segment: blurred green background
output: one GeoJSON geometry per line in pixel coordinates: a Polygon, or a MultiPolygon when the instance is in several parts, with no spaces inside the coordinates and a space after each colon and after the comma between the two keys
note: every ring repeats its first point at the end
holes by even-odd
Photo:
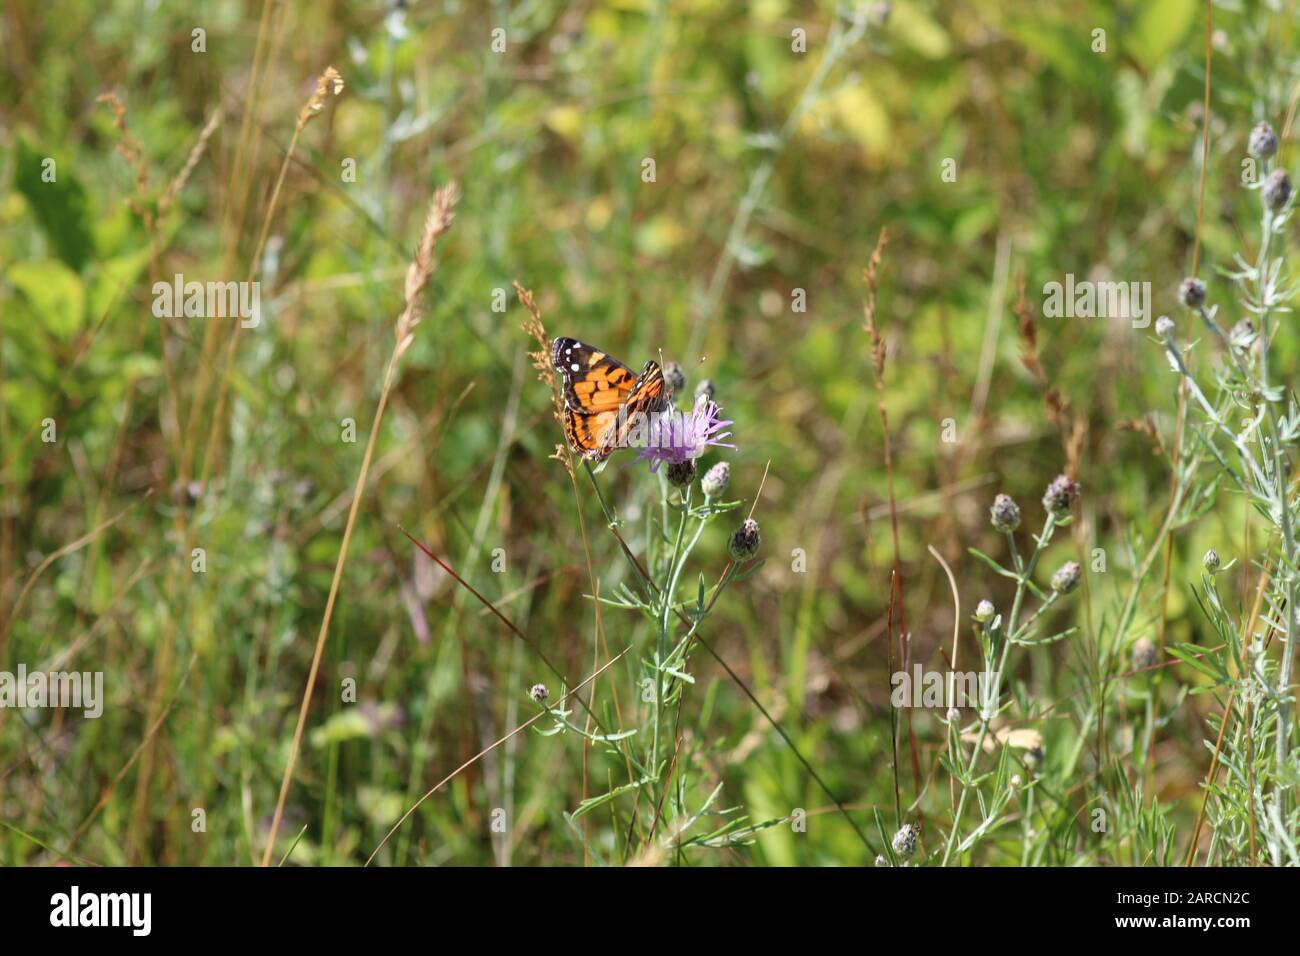
{"type": "MultiPolygon", "coordinates": [[[[529,361],[512,279],[535,292],[548,333],[589,340],[635,367],[660,354],[683,365],[690,389],[710,378],[734,434],[732,492],[757,506],[767,564],[724,596],[708,626],[712,641],[870,833],[873,806],[894,829],[886,613],[893,560],[880,402],[888,412],[911,659],[942,669],[953,626],[952,595],[930,544],[954,567],[966,619],[978,601],[1010,590],[965,549],[1001,554],[986,508],[997,491],[1013,494],[1035,526],[1043,486],[1069,466],[1084,487],[1079,519],[1044,565],[1106,549],[1106,564],[1059,622],[1103,631],[1136,545],[1147,547],[1164,511],[1175,384],[1149,334],[1120,321],[1041,318],[1042,285],[1066,277],[1151,282],[1155,315],[1176,312],[1176,283],[1192,270],[1203,124],[1211,124],[1199,271],[1215,297],[1254,208],[1240,181],[1248,127],[1268,118],[1287,141],[1296,75],[1294,18],[1264,3],[1215,3],[1211,111],[1204,113],[1206,10],[1196,2],[593,2],[13,3],[0,12],[0,670],[52,662],[107,674],[105,716],[0,710],[0,863],[250,864],[260,858],[402,298],[402,278],[433,189],[454,179],[464,193],[383,422],[275,855],[297,863],[358,864],[423,791],[532,713],[527,687],[555,681],[523,644],[400,535],[409,528],[511,617],[576,682],[598,659],[578,506],[603,593],[629,577],[587,484],[573,485],[551,453],[562,439],[529,361]],[[253,269],[262,284],[262,325],[234,336],[231,321],[154,318],[154,281],[246,279],[253,269]],[[862,270],[886,226],[875,317],[889,348],[883,392],[873,385],[862,270]],[[346,84],[301,131],[270,218],[266,216],[299,111],[329,64],[346,84]],[[1042,374],[1026,366],[1015,306],[1022,283],[1042,374]],[[206,572],[192,573],[189,544],[206,550],[206,572]],[[357,680],[357,704],[339,701],[345,677],[357,680]]],[[[617,766],[573,736],[526,732],[459,775],[407,820],[378,862],[538,865],[626,859],[631,795],[570,825],[563,814],[620,780],[617,766]]],[[[757,823],[808,810],[807,833],[772,826],[746,845],[691,851],[687,864],[847,864],[872,857],[759,713],[711,659],[698,657],[683,713],[692,786],[757,823]]],[[[1160,691],[1170,714],[1147,769],[1123,761],[1132,731],[1121,686],[1101,759],[1144,777],[1185,842],[1207,764],[1204,696],[1174,704],[1195,673],[1170,670],[1160,691]]],[[[1228,502],[1174,538],[1167,596],[1156,586],[1142,598],[1140,630],[1194,641],[1202,624],[1186,588],[1208,543],[1228,557],[1244,546],[1241,508],[1228,502]]],[[[1076,649],[1059,644],[1021,659],[1016,676],[1043,706],[1047,779],[1061,744],[1080,732],[1072,701],[1090,685],[1076,649]]],[[[905,757],[901,801],[947,822],[942,723],[914,714],[921,791],[905,757]]],[[[601,478],[636,548],[659,485],[642,468],[614,464],[601,478]]],[[[610,672],[628,704],[649,630],[633,613],[604,609],[607,646],[640,648],[610,672]]],[[[1075,778],[1051,783],[1080,814],[1108,785],[1091,743],[1075,778]]],[[[1088,840],[1083,825],[1048,857],[1052,862],[1127,862],[1118,843],[1088,840]]],[[[712,526],[696,555],[711,580],[726,562],[725,528],[712,526]]],[[[1019,862],[1018,826],[980,860],[1019,862]]]]}

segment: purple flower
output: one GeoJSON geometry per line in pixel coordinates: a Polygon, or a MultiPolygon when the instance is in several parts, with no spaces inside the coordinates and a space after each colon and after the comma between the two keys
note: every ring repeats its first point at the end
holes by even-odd
{"type": "Polygon", "coordinates": [[[640,448],[638,459],[649,461],[651,471],[657,471],[661,463],[678,464],[700,457],[710,445],[732,448],[736,446],[721,441],[732,433],[722,430],[734,422],[720,418],[720,407],[707,397],[699,396],[690,412],[683,412],[674,408],[652,415],[645,431],[645,445],[640,448]]]}

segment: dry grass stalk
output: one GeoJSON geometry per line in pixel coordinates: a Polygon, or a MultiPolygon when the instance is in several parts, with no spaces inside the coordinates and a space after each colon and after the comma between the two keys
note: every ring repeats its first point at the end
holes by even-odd
{"type": "Polygon", "coordinates": [[[134,175],[134,188],[132,194],[125,199],[129,208],[142,220],[148,232],[152,233],[155,219],[149,209],[144,206],[143,201],[147,191],[149,180],[149,173],[142,149],[137,141],[132,137],[126,124],[127,109],[115,93],[109,92],[97,97],[96,102],[108,104],[114,115],[114,126],[120,135],[115,150],[126,160],[134,175]]]}
{"type": "Polygon", "coordinates": [[[219,106],[208,120],[191,150],[183,167],[166,187],[158,203],[158,218],[164,217],[174,203],[205,151],[211,137],[224,118],[223,112],[219,106]]]}
{"type": "MultiPolygon", "coordinates": [[[[546,332],[532,292],[524,287],[517,281],[512,281],[513,286],[520,302],[529,314],[521,324],[522,330],[538,343],[538,350],[528,353],[538,377],[551,391],[554,418],[557,424],[563,428],[563,403],[558,380],[550,361],[550,340],[546,332]]],[[[564,445],[556,443],[554,452],[551,457],[561,462],[572,480],[575,475],[573,462],[564,445]]]]}
{"type": "Polygon", "coordinates": [[[863,303],[864,321],[863,327],[869,336],[875,381],[878,389],[883,389],[883,376],[887,353],[887,347],[880,333],[875,319],[877,292],[877,276],[879,266],[888,237],[887,229],[882,228],[863,274],[868,289],[863,303]]]}
{"type": "Polygon", "coordinates": [[[1084,416],[1072,414],[1070,403],[1055,386],[1049,385],[1050,379],[1038,356],[1037,322],[1032,308],[1026,296],[1024,274],[1017,276],[1017,297],[1013,307],[1020,339],[1020,361],[1042,390],[1044,404],[1048,418],[1060,430],[1066,464],[1065,471],[1071,478],[1077,477],[1078,466],[1088,433],[1087,422],[1084,416]]]}
{"type": "Polygon", "coordinates": [[[1151,421],[1144,419],[1129,419],[1118,422],[1113,426],[1116,431],[1128,431],[1143,435],[1151,441],[1153,454],[1163,458],[1166,453],[1164,445],[1158,430],[1151,421]]]}
{"type": "MultiPolygon", "coordinates": [[[[887,355],[887,347],[876,321],[878,273],[888,239],[887,229],[882,228],[863,274],[867,289],[863,304],[864,321],[863,326],[869,337],[873,371],[876,387],[881,393],[877,408],[881,424],[894,564],[891,576],[890,595],[887,617],[888,660],[891,672],[895,671],[893,654],[895,635],[899,642],[899,653],[903,671],[908,670],[909,646],[903,591],[903,581],[892,453],[892,442],[885,402],[883,377],[887,355]]],[[[907,720],[914,789],[920,793],[920,771],[915,737],[912,731],[912,716],[908,709],[907,720]]],[[[900,804],[897,764],[897,730],[894,711],[891,706],[891,743],[893,750],[894,794],[896,809],[900,804]]]]}
{"type": "Polygon", "coordinates": [[[413,333],[423,317],[421,294],[426,287],[434,271],[433,251],[437,240],[450,229],[454,219],[454,209],[459,199],[458,187],[452,182],[436,191],[426,217],[415,255],[407,270],[404,285],[405,307],[395,327],[396,340],[395,359],[400,359],[413,341],[413,333]]]}
{"type": "Polygon", "coordinates": [[[1032,309],[1025,294],[1025,279],[1022,271],[1017,278],[1017,296],[1013,309],[1021,342],[1020,357],[1022,363],[1040,385],[1046,383],[1046,374],[1038,358],[1037,323],[1032,309]]]}
{"type": "Polygon", "coordinates": [[[296,123],[296,132],[300,133],[305,127],[323,108],[325,103],[330,95],[339,96],[344,88],[344,82],[341,75],[334,67],[330,66],[318,77],[314,92],[299,112],[296,123]]]}
{"type": "Polygon", "coordinates": [[[404,293],[404,307],[395,324],[395,345],[389,361],[360,468],[354,487],[348,516],[298,715],[288,761],[283,776],[261,863],[263,867],[269,865],[301,743],[307,716],[358,512],[364,492],[376,442],[400,358],[410,344],[422,313],[419,297],[428,284],[434,270],[433,250],[437,241],[451,226],[459,193],[453,183],[435,191],[412,262],[407,271],[404,293]]]}

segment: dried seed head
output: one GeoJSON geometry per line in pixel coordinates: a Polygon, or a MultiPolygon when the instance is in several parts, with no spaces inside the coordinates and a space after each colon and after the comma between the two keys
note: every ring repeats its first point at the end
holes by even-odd
{"type": "Polygon", "coordinates": [[[1206,287],[1203,281],[1194,277],[1188,277],[1183,280],[1179,287],[1178,296],[1180,303],[1189,308],[1196,308],[1204,303],[1206,296],[1206,287]]]}
{"type": "Polygon", "coordinates": [[[729,462],[719,462],[713,466],[706,472],[701,481],[701,487],[705,495],[711,498],[720,497],[725,491],[729,483],[730,473],[729,462]]]}
{"type": "Polygon", "coordinates": [[[1290,199],[1291,193],[1291,186],[1288,175],[1285,170],[1277,169],[1270,173],[1261,187],[1261,196],[1267,208],[1274,211],[1282,209],[1290,199]]]}
{"type": "Polygon", "coordinates": [[[909,823],[903,825],[894,836],[891,842],[891,846],[897,855],[905,859],[909,858],[915,853],[917,846],[918,827],[909,823]]]}
{"type": "Polygon", "coordinates": [[[334,67],[330,66],[317,78],[315,89],[312,94],[299,112],[296,125],[299,132],[305,127],[310,120],[320,113],[330,95],[339,96],[343,91],[345,83],[342,77],[334,67]]]}
{"type": "Polygon", "coordinates": [[[662,369],[662,374],[665,382],[674,393],[679,392],[686,387],[686,376],[680,364],[676,362],[667,362],[662,369]]]}
{"type": "Polygon", "coordinates": [[[1014,531],[1020,523],[1020,509],[1014,500],[1006,494],[1000,494],[996,497],[990,510],[991,522],[994,528],[999,531],[1008,533],[1014,531]]]}
{"type": "Polygon", "coordinates": [[[744,521],[733,533],[729,541],[729,553],[735,561],[743,561],[755,556],[761,544],[761,537],[758,522],[750,517],[744,521]]]}
{"type": "Polygon", "coordinates": [[[1143,637],[1134,643],[1131,652],[1132,666],[1134,670],[1144,670],[1153,666],[1158,662],[1158,650],[1154,641],[1147,637],[1143,637]]]}
{"type": "Polygon", "coordinates": [[[1074,561],[1069,561],[1062,565],[1053,575],[1051,579],[1051,585],[1054,591],[1064,595],[1073,592],[1079,583],[1081,572],[1080,565],[1074,561]]]}
{"type": "Polygon", "coordinates": [[[666,473],[669,482],[678,488],[684,488],[692,484],[697,474],[696,459],[688,458],[683,461],[670,463],[666,473]]]}
{"type": "Polygon", "coordinates": [[[1261,122],[1252,128],[1248,138],[1248,153],[1252,156],[1258,158],[1270,158],[1276,153],[1278,146],[1278,139],[1272,127],[1266,122],[1261,122]]]}

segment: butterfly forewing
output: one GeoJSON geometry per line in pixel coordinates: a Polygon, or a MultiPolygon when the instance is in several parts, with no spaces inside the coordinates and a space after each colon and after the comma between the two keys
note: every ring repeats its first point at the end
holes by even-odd
{"type": "Polygon", "coordinates": [[[604,352],[570,338],[556,338],[552,345],[551,362],[563,378],[565,404],[588,414],[607,410],[617,410],[631,393],[637,377],[629,368],[604,352]]]}

